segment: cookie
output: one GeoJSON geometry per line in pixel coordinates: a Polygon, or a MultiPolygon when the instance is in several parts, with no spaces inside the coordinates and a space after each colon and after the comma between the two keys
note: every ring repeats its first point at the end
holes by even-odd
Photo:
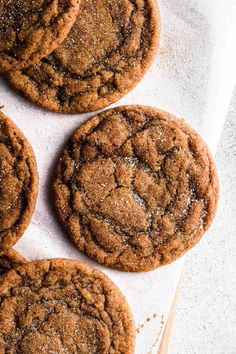
{"type": "Polygon", "coordinates": [[[79,0],[36,0],[32,1],[18,0],[0,0],[0,72],[19,69],[23,68],[36,63],[46,56],[59,46],[66,37],[69,31],[75,22],[79,9],[79,0]]]}
{"type": "Polygon", "coordinates": [[[38,184],[38,177],[36,163],[34,154],[27,140],[22,133],[10,119],[0,112],[0,251],[12,247],[22,235],[29,223],[34,210],[37,196],[38,184]]]}
{"type": "Polygon", "coordinates": [[[215,214],[218,197],[218,182],[215,164],[206,145],[200,137],[189,125],[170,114],[154,108],[139,106],[123,106],[103,112],[80,126],[67,143],[59,160],[53,186],[54,188],[56,209],[60,220],[78,248],[96,261],[106,266],[126,271],[148,271],[174,261],[197,243],[210,225],[215,214]]]}
{"type": "Polygon", "coordinates": [[[130,91],[140,80],[148,68],[153,59],[159,42],[160,30],[160,19],[155,0],[81,0],[80,11],[75,24],[68,37],[58,49],[38,64],[30,68],[12,73],[8,76],[11,85],[30,100],[39,105],[51,111],[67,113],[75,113],[92,111],[100,109],[114,102],[130,91]]]}
{"type": "Polygon", "coordinates": [[[12,249],[10,249],[3,253],[0,253],[0,276],[4,274],[10,270],[18,266],[26,263],[27,262],[25,258],[20,255],[19,253],[12,249]]]}
{"type": "Polygon", "coordinates": [[[124,297],[117,287],[102,273],[82,263],[75,261],[59,259],[55,260],[46,260],[29,263],[9,272],[0,278],[0,353],[28,353],[33,354],[48,353],[113,354],[129,354],[134,353],[134,329],[132,317],[127,303],[124,297]]]}

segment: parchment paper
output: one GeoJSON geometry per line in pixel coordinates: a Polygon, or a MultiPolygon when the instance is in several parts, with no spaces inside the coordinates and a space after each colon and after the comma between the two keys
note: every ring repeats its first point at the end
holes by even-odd
{"type": "MultiPolygon", "coordinates": [[[[236,0],[160,0],[160,7],[162,18],[162,38],[160,51],[153,65],[141,83],[129,94],[113,106],[124,104],[143,104],[162,108],[183,117],[199,131],[205,139],[214,153],[216,148],[229,104],[236,76],[236,0]]],[[[63,145],[74,130],[85,120],[95,114],[69,116],[49,113],[29,103],[10,89],[3,79],[0,79],[0,103],[5,105],[4,112],[12,118],[28,138],[34,149],[37,159],[40,178],[40,190],[36,210],[31,223],[21,240],[17,244],[15,248],[30,260],[59,257],[78,259],[91,264],[106,273],[121,289],[125,295],[132,309],[138,331],[135,354],[157,353],[162,334],[176,288],[185,260],[181,259],[172,264],[148,273],[136,274],[130,274],[109,270],[93,262],[79,252],[73,245],[58,223],[51,204],[50,183],[54,166],[63,145]]]]}

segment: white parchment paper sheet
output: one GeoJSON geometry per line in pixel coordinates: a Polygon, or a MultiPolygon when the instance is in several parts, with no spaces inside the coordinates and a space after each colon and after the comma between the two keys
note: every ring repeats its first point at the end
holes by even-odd
{"type": "MultiPolygon", "coordinates": [[[[160,0],[160,7],[162,18],[162,38],[160,51],[153,65],[141,83],[129,94],[114,105],[129,104],[141,104],[155,106],[172,112],[184,118],[201,133],[214,153],[216,148],[230,100],[236,76],[236,0],[160,0]]],[[[72,132],[85,120],[95,114],[67,116],[49,113],[31,104],[17,94],[0,78],[0,103],[5,105],[4,112],[12,118],[28,138],[34,149],[37,159],[40,178],[40,190],[36,209],[32,222],[21,240],[17,244],[15,248],[30,260],[45,258],[61,257],[78,259],[91,264],[106,273],[122,290],[131,306],[138,330],[135,354],[157,353],[164,326],[184,263],[184,258],[170,265],[145,274],[127,274],[107,269],[94,263],[77,250],[59,225],[55,217],[51,203],[50,184],[53,168],[62,147],[72,132]]]]}

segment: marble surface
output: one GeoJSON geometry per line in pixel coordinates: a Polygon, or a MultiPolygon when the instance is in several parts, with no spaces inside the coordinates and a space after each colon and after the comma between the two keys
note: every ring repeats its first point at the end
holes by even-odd
{"type": "Polygon", "coordinates": [[[236,182],[236,87],[235,89],[231,105],[221,138],[216,158],[219,171],[221,186],[221,199],[215,223],[206,237],[194,249],[187,257],[181,288],[178,300],[170,345],[168,354],[236,354],[236,348],[236,239],[236,182]]]}

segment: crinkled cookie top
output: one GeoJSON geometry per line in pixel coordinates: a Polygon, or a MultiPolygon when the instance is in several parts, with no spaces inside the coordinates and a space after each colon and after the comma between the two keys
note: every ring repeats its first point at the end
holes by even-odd
{"type": "Polygon", "coordinates": [[[110,110],[100,114],[80,126],[72,136],[65,147],[58,164],[54,186],[56,210],[62,223],[79,249],[103,265],[127,271],[147,271],[173,261],[195,245],[210,225],[215,213],[218,196],[218,182],[215,165],[207,147],[198,134],[184,122],[162,111],[142,106],[125,106],[110,110]]]}

